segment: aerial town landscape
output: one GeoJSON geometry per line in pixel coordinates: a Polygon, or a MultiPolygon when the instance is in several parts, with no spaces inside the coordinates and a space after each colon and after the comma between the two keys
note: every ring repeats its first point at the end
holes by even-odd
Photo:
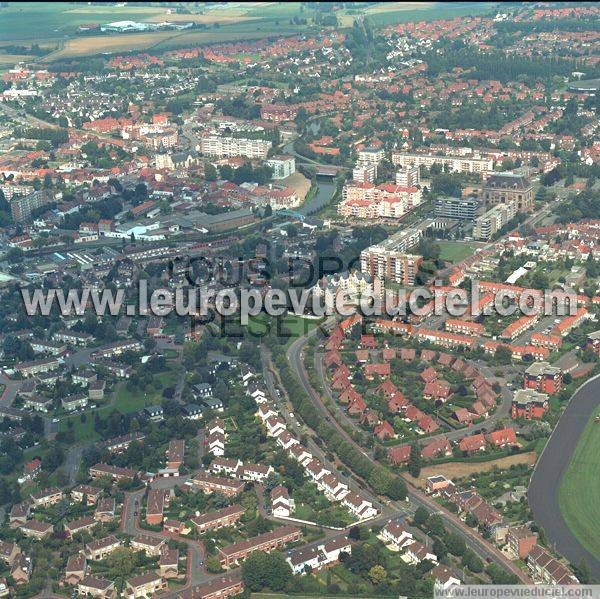
{"type": "Polygon", "coordinates": [[[469,585],[593,585],[600,578],[600,3],[573,2],[0,2],[0,598],[129,598],[438,597],[469,585]]]}

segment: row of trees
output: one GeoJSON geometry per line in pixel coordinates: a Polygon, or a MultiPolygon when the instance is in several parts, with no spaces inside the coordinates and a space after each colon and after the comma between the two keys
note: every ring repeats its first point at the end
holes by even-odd
{"type": "Polygon", "coordinates": [[[331,451],[336,454],[343,463],[371,486],[375,493],[385,495],[394,500],[404,499],[407,494],[406,483],[399,477],[395,476],[386,468],[380,465],[375,465],[349,442],[331,425],[325,421],[304,393],[286,361],[285,355],[281,352],[274,353],[274,359],[279,370],[282,382],[295,409],[300,415],[305,423],[316,432],[318,439],[327,439],[327,450],[331,451]]]}

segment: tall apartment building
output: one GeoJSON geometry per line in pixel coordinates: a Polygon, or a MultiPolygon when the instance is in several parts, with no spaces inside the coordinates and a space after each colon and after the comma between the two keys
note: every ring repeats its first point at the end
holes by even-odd
{"type": "Polygon", "coordinates": [[[435,210],[435,216],[438,217],[460,220],[475,220],[481,202],[476,198],[441,197],[436,199],[435,210]]]}
{"type": "Polygon", "coordinates": [[[520,389],[515,392],[512,402],[511,409],[511,417],[514,419],[518,418],[531,419],[538,419],[543,417],[549,406],[548,395],[532,389],[520,389]]]}
{"type": "Polygon", "coordinates": [[[205,156],[223,157],[244,156],[248,158],[266,159],[269,150],[272,146],[272,142],[267,140],[227,137],[223,137],[212,135],[201,139],[201,151],[205,156]]]}
{"type": "Polygon", "coordinates": [[[514,203],[518,212],[529,212],[533,208],[534,196],[533,187],[529,178],[522,175],[511,172],[506,172],[502,173],[495,173],[489,176],[484,182],[482,186],[482,197],[484,202],[487,207],[496,205],[514,203]]]}
{"type": "Polygon", "coordinates": [[[371,163],[358,161],[353,169],[352,180],[363,183],[374,183],[377,176],[377,165],[371,163]]]}
{"type": "Polygon", "coordinates": [[[533,389],[537,391],[551,395],[557,393],[561,390],[563,381],[562,372],[560,368],[552,366],[547,362],[536,362],[530,365],[525,372],[524,377],[523,385],[525,389],[533,389]]]}
{"type": "Polygon", "coordinates": [[[296,171],[295,164],[295,160],[294,156],[288,155],[277,155],[270,158],[265,164],[273,169],[273,173],[272,178],[277,180],[286,178],[296,171]]]}
{"type": "Polygon", "coordinates": [[[421,190],[415,187],[403,187],[388,183],[375,186],[371,183],[347,182],[342,191],[343,200],[338,207],[338,211],[342,216],[371,219],[376,218],[399,218],[420,204],[422,199],[421,190]]]}
{"type": "Polygon", "coordinates": [[[33,186],[27,185],[20,185],[12,184],[12,182],[0,184],[0,191],[2,191],[6,200],[6,201],[10,202],[13,197],[27,195],[32,193],[35,191],[33,186]]]}
{"type": "Polygon", "coordinates": [[[383,280],[390,280],[405,285],[410,286],[414,285],[416,275],[423,259],[421,255],[407,254],[394,248],[394,245],[386,245],[385,242],[367,248],[362,251],[360,256],[362,272],[383,280]]]}
{"type": "Polygon", "coordinates": [[[474,226],[473,237],[480,240],[488,240],[506,224],[515,217],[517,210],[517,205],[512,202],[505,204],[499,204],[489,209],[482,215],[476,218],[474,226]]]}
{"type": "Polygon", "coordinates": [[[33,211],[51,202],[53,197],[45,190],[39,190],[26,195],[20,196],[13,196],[10,202],[11,213],[13,218],[16,222],[22,222],[30,218],[33,211]]]}
{"type": "Polygon", "coordinates": [[[493,160],[490,158],[486,158],[473,155],[469,156],[455,156],[398,152],[392,152],[392,164],[403,167],[422,166],[430,167],[435,164],[439,164],[442,168],[446,168],[451,172],[476,173],[485,174],[493,170],[493,160]]]}
{"type": "Polygon", "coordinates": [[[369,147],[359,151],[358,156],[358,161],[361,162],[377,165],[384,159],[385,155],[384,148],[379,148],[369,147]]]}
{"type": "Polygon", "coordinates": [[[407,166],[402,168],[397,171],[395,179],[396,185],[407,187],[417,187],[420,183],[420,171],[419,166],[413,165],[415,166],[407,166]]]}

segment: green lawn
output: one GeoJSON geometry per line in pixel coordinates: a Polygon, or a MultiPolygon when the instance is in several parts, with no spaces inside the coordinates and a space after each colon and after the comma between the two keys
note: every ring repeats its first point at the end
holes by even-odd
{"type": "Polygon", "coordinates": [[[470,256],[475,252],[476,246],[470,245],[472,244],[456,241],[439,241],[435,242],[440,246],[441,252],[439,257],[443,260],[455,263],[459,262],[470,256]]]}
{"type": "Polygon", "coordinates": [[[94,416],[97,412],[101,417],[106,417],[114,408],[123,413],[136,412],[149,405],[160,404],[162,400],[162,391],[165,387],[174,386],[177,380],[177,372],[170,370],[155,375],[162,383],[163,387],[159,390],[155,389],[146,392],[136,387],[133,391],[128,390],[124,381],[118,384],[116,390],[116,399],[114,405],[101,407],[96,410],[86,412],[86,421],[82,424],[80,413],[60,419],[59,431],[67,431],[69,426],[68,422],[72,421],[75,435],[75,442],[92,441],[99,437],[94,430],[94,416]]]}
{"type": "Polygon", "coordinates": [[[80,415],[74,415],[64,418],[62,418],[59,424],[59,431],[62,432],[69,430],[68,422],[72,422],[72,428],[75,438],[75,443],[89,442],[97,440],[99,436],[94,429],[94,414],[97,413],[102,417],[106,416],[112,408],[106,407],[94,411],[86,413],[86,421],[82,423],[80,419],[80,415]]]}
{"type": "Polygon", "coordinates": [[[269,330],[273,330],[276,334],[289,335],[287,346],[297,338],[305,335],[319,325],[320,320],[305,318],[291,314],[287,314],[283,315],[277,319],[271,318],[262,312],[256,316],[249,316],[248,330],[259,337],[266,336],[269,330]]]}
{"type": "Polygon", "coordinates": [[[600,414],[600,407],[598,407],[586,427],[581,437],[559,488],[559,503],[562,514],[569,527],[577,538],[595,557],[600,559],[600,477],[598,473],[600,469],[600,425],[594,422],[595,416],[600,414]]]}
{"type": "Polygon", "coordinates": [[[149,405],[153,405],[161,402],[162,398],[162,392],[165,387],[174,386],[177,380],[177,373],[170,370],[155,376],[161,381],[163,385],[161,389],[141,390],[137,387],[132,391],[128,390],[125,383],[120,384],[117,390],[116,401],[114,407],[123,413],[128,413],[135,412],[149,405]]]}

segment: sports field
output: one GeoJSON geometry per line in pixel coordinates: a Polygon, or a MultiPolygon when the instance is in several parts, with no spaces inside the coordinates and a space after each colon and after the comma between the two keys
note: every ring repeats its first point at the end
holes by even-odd
{"type": "Polygon", "coordinates": [[[459,262],[472,255],[476,251],[476,246],[468,243],[455,241],[438,241],[437,243],[440,247],[441,251],[440,255],[440,259],[455,263],[459,262]]]}
{"type": "Polygon", "coordinates": [[[600,559],[600,422],[595,422],[595,417],[600,415],[600,407],[598,407],[581,435],[575,451],[561,482],[559,490],[559,507],[564,518],[569,527],[580,543],[596,557],[600,559]]]}

